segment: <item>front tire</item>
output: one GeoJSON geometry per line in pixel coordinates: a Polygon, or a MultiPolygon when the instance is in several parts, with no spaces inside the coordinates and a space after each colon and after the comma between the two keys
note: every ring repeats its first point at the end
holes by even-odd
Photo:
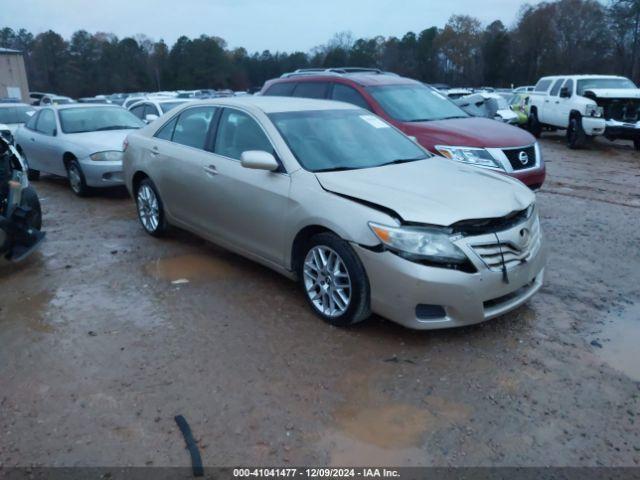
{"type": "Polygon", "coordinates": [[[136,203],[139,221],[147,233],[155,237],[160,237],[166,232],[167,226],[164,210],[163,203],[157,189],[153,183],[149,178],[145,178],[140,183],[136,192],[136,203]]]}
{"type": "Polygon", "coordinates": [[[79,163],[76,159],[72,159],[67,165],[67,171],[70,189],[78,196],[81,197],[89,196],[90,190],[86,183],[86,180],[79,163]]]}
{"type": "Polygon", "coordinates": [[[567,130],[567,139],[568,145],[570,149],[580,149],[585,147],[588,141],[588,137],[584,130],[582,126],[581,118],[577,116],[573,116],[570,120],[569,126],[567,130]]]}
{"type": "Polygon", "coordinates": [[[30,210],[27,219],[27,223],[30,228],[40,231],[42,226],[42,214],[41,207],[37,193],[33,188],[30,186],[23,190],[21,198],[21,206],[30,210]]]}
{"type": "Polygon", "coordinates": [[[345,327],[363,321],[371,315],[370,304],[370,288],[368,279],[362,263],[349,244],[333,233],[322,233],[314,236],[308,241],[304,249],[304,255],[298,269],[299,278],[306,298],[313,311],[326,322],[334,326],[345,327]]]}
{"type": "Polygon", "coordinates": [[[529,115],[528,125],[528,129],[532,135],[536,138],[540,138],[542,131],[542,126],[539,121],[536,110],[532,110],[529,115]]]}

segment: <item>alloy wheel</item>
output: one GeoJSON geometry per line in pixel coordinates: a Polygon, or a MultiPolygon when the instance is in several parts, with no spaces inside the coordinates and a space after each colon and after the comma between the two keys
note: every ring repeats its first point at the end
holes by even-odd
{"type": "Polygon", "coordinates": [[[309,250],[304,262],[303,269],[305,291],[314,307],[324,315],[334,318],[344,314],[350,306],[352,291],[351,280],[343,259],[331,248],[322,245],[318,245],[309,250]]]}
{"type": "Polygon", "coordinates": [[[68,170],[68,174],[70,186],[74,193],[78,194],[82,188],[82,179],[81,174],[76,165],[71,165],[68,170]]]}
{"type": "Polygon", "coordinates": [[[159,207],[158,200],[155,193],[151,187],[145,184],[140,187],[137,196],[137,202],[139,218],[144,228],[149,232],[154,232],[158,227],[160,220],[159,207]]]}

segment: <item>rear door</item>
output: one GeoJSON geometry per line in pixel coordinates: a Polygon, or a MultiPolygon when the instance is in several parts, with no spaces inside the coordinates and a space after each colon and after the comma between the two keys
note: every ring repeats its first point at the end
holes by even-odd
{"type": "Polygon", "coordinates": [[[159,190],[166,209],[170,216],[185,226],[200,233],[205,233],[208,214],[215,206],[204,201],[206,189],[210,187],[205,169],[207,161],[212,155],[208,151],[210,143],[210,130],[218,108],[211,106],[187,108],[166,124],[157,132],[150,145],[150,160],[153,164],[153,179],[159,190]]]}
{"type": "Polygon", "coordinates": [[[559,79],[553,79],[549,90],[544,95],[542,104],[538,114],[539,120],[543,123],[551,125],[555,125],[556,115],[555,117],[556,107],[557,95],[565,78],[559,79]]]}

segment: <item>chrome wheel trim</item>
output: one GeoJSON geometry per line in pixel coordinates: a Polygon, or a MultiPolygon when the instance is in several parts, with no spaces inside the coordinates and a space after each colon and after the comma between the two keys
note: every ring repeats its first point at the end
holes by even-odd
{"type": "Polygon", "coordinates": [[[306,294],[315,308],[324,315],[333,318],[343,315],[349,307],[351,301],[352,289],[350,277],[344,262],[337,252],[327,246],[319,245],[309,250],[305,259],[303,267],[303,275],[306,294]]]}
{"type": "Polygon", "coordinates": [[[81,175],[76,165],[70,165],[68,172],[69,181],[71,189],[76,193],[80,192],[82,183],[81,175]]]}
{"type": "Polygon", "coordinates": [[[158,198],[152,188],[147,185],[142,185],[138,191],[137,198],[138,215],[143,226],[148,232],[155,232],[159,224],[160,219],[158,198]]]}

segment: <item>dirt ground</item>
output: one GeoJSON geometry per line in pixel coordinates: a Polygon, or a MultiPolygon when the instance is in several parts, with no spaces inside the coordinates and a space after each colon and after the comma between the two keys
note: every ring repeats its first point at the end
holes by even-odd
{"type": "Polygon", "coordinates": [[[173,416],[185,415],[199,444],[206,466],[259,465],[636,466],[640,463],[640,155],[628,144],[599,141],[586,151],[568,151],[561,136],[549,135],[541,141],[548,168],[548,181],[537,196],[550,255],[545,288],[527,305],[506,316],[475,327],[439,332],[413,332],[379,318],[349,330],[331,328],[312,315],[296,285],[272,272],[178,230],[162,241],[147,236],[138,224],[133,203],[123,191],[105,192],[87,199],[75,199],[63,180],[45,176],[36,186],[42,199],[47,240],[40,252],[20,266],[0,266],[0,466],[190,466],[190,459],[173,416]]]}

